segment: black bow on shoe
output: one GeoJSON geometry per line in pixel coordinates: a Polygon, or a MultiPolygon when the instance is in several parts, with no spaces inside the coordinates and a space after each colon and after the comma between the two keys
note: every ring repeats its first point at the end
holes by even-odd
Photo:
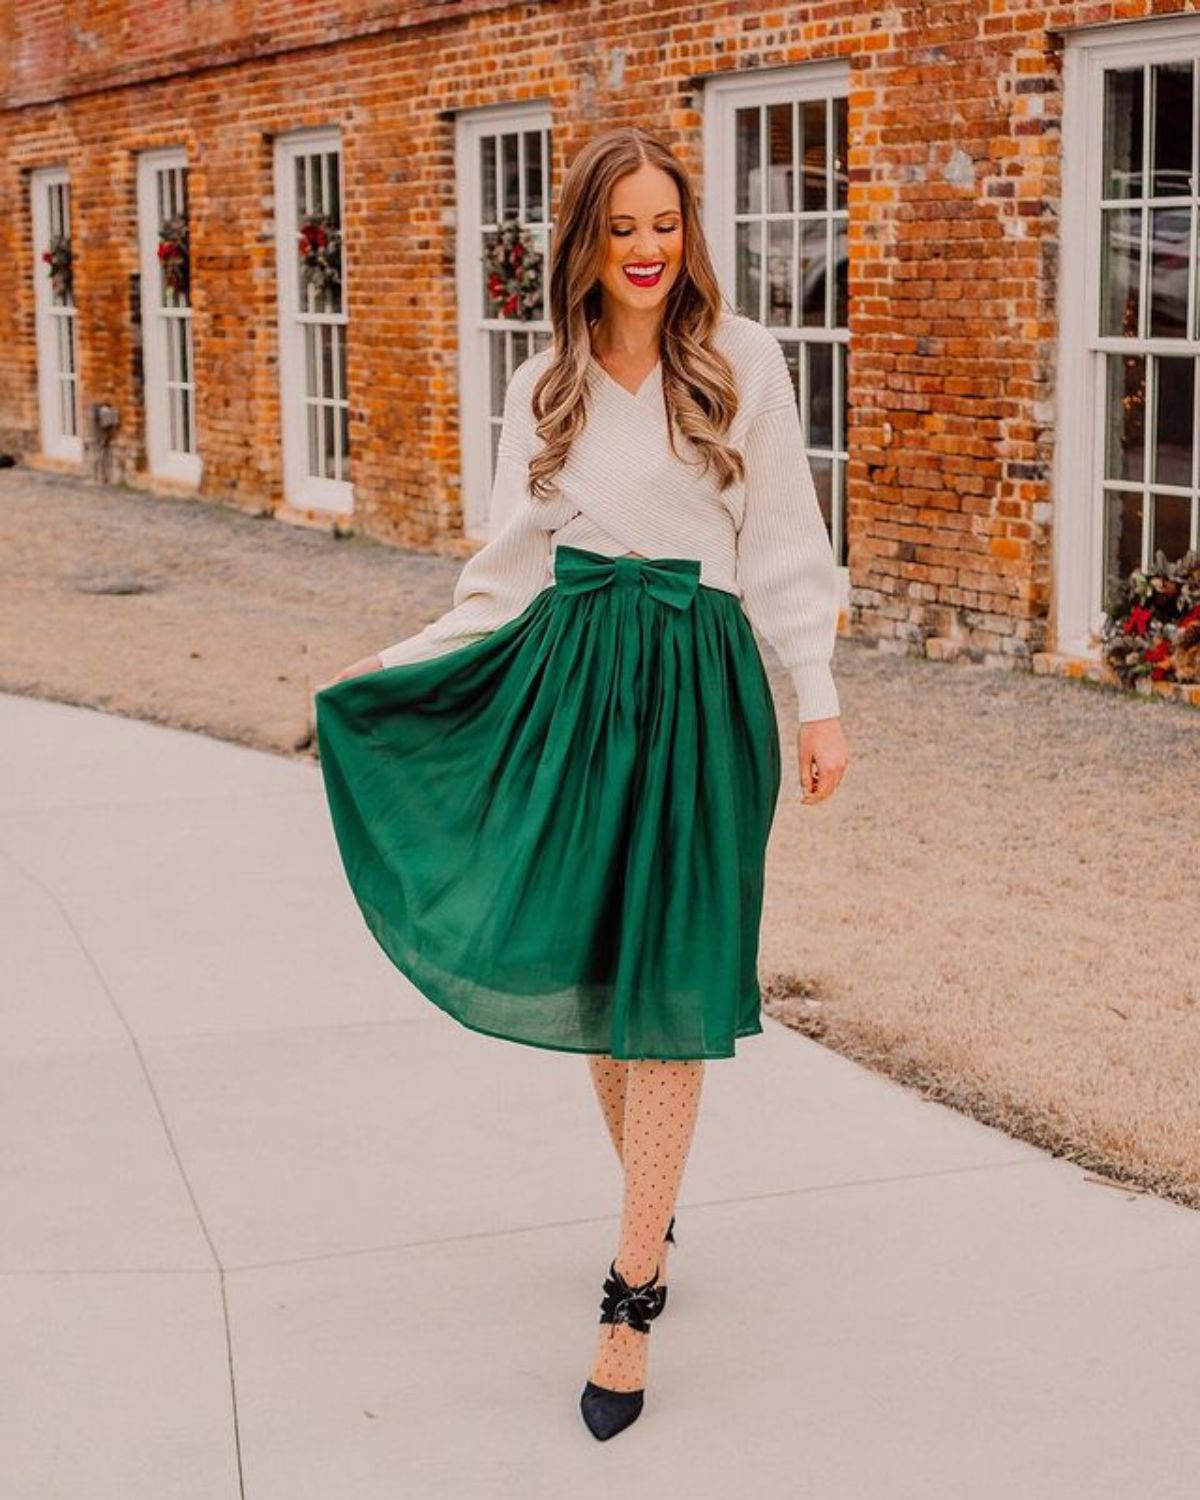
{"type": "Polygon", "coordinates": [[[624,1323],[640,1332],[648,1332],[650,1322],[661,1312],[663,1303],[663,1289],[657,1285],[658,1267],[646,1282],[632,1287],[616,1269],[614,1260],[610,1265],[610,1271],[603,1284],[604,1295],[601,1306],[600,1323],[624,1323]]]}

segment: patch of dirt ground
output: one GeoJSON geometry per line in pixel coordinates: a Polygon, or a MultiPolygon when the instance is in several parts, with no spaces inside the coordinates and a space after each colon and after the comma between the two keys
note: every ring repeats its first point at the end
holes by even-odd
{"type": "MultiPolygon", "coordinates": [[[[1092,684],[886,654],[839,639],[834,660],[851,760],[840,792],[824,806],[800,803],[791,687],[766,647],[786,751],[784,784],[771,841],[762,942],[765,1011],[838,1052],[964,1112],[1121,1182],[1200,1208],[1200,712],[1179,703],[1124,695],[1092,684]]],[[[312,757],[312,692],[350,662],[409,634],[446,609],[462,561],[289,526],[210,501],[165,498],[17,469],[0,472],[0,690],[97,707],[295,756],[312,757]]]]}

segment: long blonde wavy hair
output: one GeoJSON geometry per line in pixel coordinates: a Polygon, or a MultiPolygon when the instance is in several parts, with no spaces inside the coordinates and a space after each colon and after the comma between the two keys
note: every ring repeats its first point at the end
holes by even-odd
{"type": "Polygon", "coordinates": [[[722,440],[739,406],[731,363],[709,343],[724,303],[699,220],[696,199],[688,175],[669,147],[638,126],[623,126],[592,139],[577,152],[563,180],[549,273],[549,301],[555,355],[532,389],[532,411],[544,446],[529,463],[529,491],[540,500],[557,498],[554,477],[566,462],[571,443],[587,423],[586,380],[591,349],[589,326],[602,312],[599,273],[608,254],[610,201],[615,182],[646,164],[662,169],[677,184],[681,208],[683,251],[680,271],[667,296],[660,338],[661,375],[671,451],[677,458],[676,433],[691,441],[701,458],[700,473],[715,468],[720,491],[745,477],[742,454],[722,440]]]}

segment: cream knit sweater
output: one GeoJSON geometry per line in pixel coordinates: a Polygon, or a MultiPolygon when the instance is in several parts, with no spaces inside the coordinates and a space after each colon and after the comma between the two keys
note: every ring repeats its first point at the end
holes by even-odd
{"type": "Polygon", "coordinates": [[[807,457],[791,377],[779,342],[762,324],[739,314],[724,311],[713,341],[733,366],[741,404],[726,439],[745,455],[746,480],[720,493],[712,473],[701,477],[685,461],[693,450],[687,439],[676,437],[681,459],[670,454],[658,363],[635,394],[613,379],[594,356],[588,365],[588,420],[556,478],[562,497],[540,502],[527,489],[527,460],[541,445],[530,404],[534,383],[553,356],[549,347],[526,359],[510,377],[497,453],[487,542],[465,562],[455,585],[452,608],[418,632],[379,652],[385,667],[436,656],[480,638],[520,614],[539,592],[553,583],[553,549],[564,543],[613,555],[632,551],[648,557],[692,557],[701,562],[700,582],[737,595],[750,622],[772,645],[794,682],[802,722],[839,715],[839,701],[830,666],[837,624],[836,569],[807,457]]]}

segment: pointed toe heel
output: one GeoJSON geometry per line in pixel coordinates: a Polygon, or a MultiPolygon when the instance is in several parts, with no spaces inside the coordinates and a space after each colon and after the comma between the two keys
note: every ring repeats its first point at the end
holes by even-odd
{"type": "Polygon", "coordinates": [[[641,1413],[644,1403],[644,1391],[616,1391],[594,1384],[589,1378],[586,1382],[580,1401],[582,1415],[589,1429],[598,1440],[606,1440],[630,1425],[641,1413]]]}
{"type": "MultiPolygon", "coordinates": [[[[664,1303],[664,1289],[658,1285],[658,1270],[644,1283],[632,1287],[616,1269],[614,1260],[603,1283],[600,1323],[625,1323],[640,1332],[649,1334],[652,1321],[661,1313],[664,1303]]],[[[580,1409],[586,1425],[598,1440],[606,1440],[630,1425],[641,1414],[644,1404],[644,1388],[628,1391],[615,1390],[597,1384],[588,1378],[580,1398],[580,1409]]]]}

